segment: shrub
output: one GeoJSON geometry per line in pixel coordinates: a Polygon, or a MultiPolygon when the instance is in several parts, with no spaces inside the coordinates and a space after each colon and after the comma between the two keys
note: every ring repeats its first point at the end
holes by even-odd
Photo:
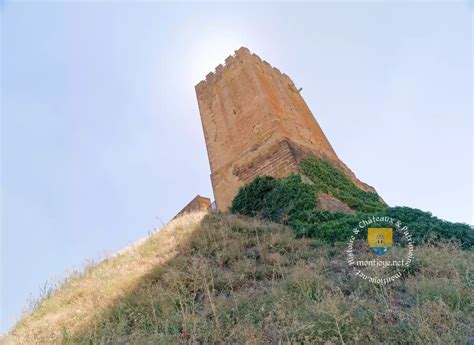
{"type": "Polygon", "coordinates": [[[472,227],[467,224],[449,222],[438,218],[434,216],[429,212],[425,212],[421,210],[408,207],[391,207],[393,208],[388,208],[383,212],[384,214],[400,221],[409,227],[410,233],[415,244],[433,241],[437,242],[444,239],[454,241],[459,243],[463,249],[471,249],[474,245],[474,231],[472,227]]]}
{"type": "Polygon", "coordinates": [[[264,207],[265,196],[274,189],[276,182],[272,177],[266,176],[261,177],[259,176],[244,188],[240,189],[239,194],[233,199],[231,210],[233,213],[237,213],[250,216],[254,216],[261,213],[264,207]]]}
{"type": "Polygon", "coordinates": [[[298,237],[309,237],[319,239],[329,243],[343,242],[348,240],[352,230],[362,220],[374,216],[387,216],[400,221],[409,228],[414,245],[431,241],[448,240],[458,242],[463,249],[471,249],[474,245],[474,231],[469,225],[460,223],[453,223],[442,220],[427,212],[407,207],[388,207],[382,203],[377,194],[364,191],[355,186],[341,171],[328,162],[312,157],[303,161],[300,166],[300,171],[312,181],[312,185],[304,183],[300,175],[296,174],[280,179],[274,179],[270,177],[258,177],[252,182],[241,188],[233,202],[230,212],[252,216],[258,216],[262,218],[289,225],[295,232],[298,237]],[[358,212],[352,215],[328,212],[316,208],[316,195],[321,192],[331,194],[358,212]]]}
{"type": "Polygon", "coordinates": [[[381,201],[378,194],[361,190],[341,171],[330,163],[321,159],[314,157],[309,157],[300,163],[300,171],[314,182],[316,192],[322,192],[333,195],[338,199],[344,202],[350,207],[355,210],[363,212],[370,212],[381,211],[386,207],[381,201]]]}

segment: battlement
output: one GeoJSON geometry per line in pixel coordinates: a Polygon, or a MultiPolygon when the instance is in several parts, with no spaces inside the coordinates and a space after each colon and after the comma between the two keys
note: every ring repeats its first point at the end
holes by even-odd
{"type": "Polygon", "coordinates": [[[228,68],[236,61],[241,61],[245,58],[251,58],[269,68],[274,70],[277,74],[286,79],[292,84],[294,83],[287,74],[281,73],[279,69],[273,66],[265,60],[262,60],[259,56],[254,53],[251,53],[249,49],[245,47],[242,47],[237,50],[235,50],[233,55],[229,55],[224,61],[224,63],[217,66],[214,71],[209,72],[206,76],[204,80],[200,81],[196,86],[196,88],[200,88],[208,84],[212,84],[219,79],[224,71],[228,68]]]}
{"type": "Polygon", "coordinates": [[[288,76],[244,47],[237,50],[196,86],[196,91],[211,171],[211,178],[217,209],[227,210],[240,187],[257,176],[266,175],[277,177],[287,176],[298,169],[298,165],[303,157],[313,155],[329,161],[338,167],[359,186],[365,190],[371,190],[368,186],[362,184],[337,156],[295,85],[288,76]]]}

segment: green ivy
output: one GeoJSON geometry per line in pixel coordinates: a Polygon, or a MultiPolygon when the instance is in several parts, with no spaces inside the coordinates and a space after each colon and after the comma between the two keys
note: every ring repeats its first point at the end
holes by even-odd
{"type": "Polygon", "coordinates": [[[315,188],[317,192],[323,192],[334,196],[345,203],[350,207],[355,210],[363,212],[374,212],[383,210],[386,206],[381,201],[377,194],[359,189],[344,173],[327,161],[314,157],[309,157],[300,163],[300,171],[315,183],[315,188]]]}
{"type": "Polygon", "coordinates": [[[276,183],[276,180],[268,176],[260,176],[255,178],[252,182],[239,190],[239,192],[232,202],[231,212],[251,216],[256,216],[261,215],[264,208],[265,197],[269,192],[273,190],[276,183]]]}
{"type": "Polygon", "coordinates": [[[414,244],[446,239],[458,241],[463,249],[472,249],[474,245],[474,232],[472,227],[466,224],[448,222],[435,217],[431,213],[407,207],[387,207],[380,200],[377,194],[364,191],[355,186],[342,172],[328,162],[312,157],[303,161],[300,166],[300,171],[315,184],[308,184],[303,182],[300,174],[294,174],[282,179],[276,179],[266,176],[257,178],[253,181],[240,189],[232,204],[231,212],[251,216],[256,216],[276,222],[289,225],[295,232],[298,237],[311,237],[330,243],[347,241],[351,235],[352,229],[358,225],[361,220],[374,216],[388,216],[400,221],[409,228],[414,244]],[[324,211],[316,208],[317,194],[321,192],[331,194],[351,207],[357,212],[352,215],[341,213],[324,211]]]}

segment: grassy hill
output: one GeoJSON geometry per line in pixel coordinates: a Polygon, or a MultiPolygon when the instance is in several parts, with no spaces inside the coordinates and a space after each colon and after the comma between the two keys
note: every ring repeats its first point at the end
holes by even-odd
{"type": "MultiPolygon", "coordinates": [[[[420,210],[404,207],[388,207],[377,194],[359,189],[339,170],[327,162],[313,157],[302,161],[299,173],[280,179],[259,177],[241,189],[232,204],[231,213],[191,213],[174,220],[162,230],[98,264],[70,277],[53,291],[45,295],[1,341],[7,344],[130,344],[235,342],[266,343],[293,342],[336,344],[398,343],[449,344],[464,344],[473,340],[474,318],[474,230],[467,224],[446,222],[420,210]],[[363,220],[374,216],[394,217],[409,226],[415,248],[413,261],[409,267],[403,269],[401,278],[387,285],[378,285],[355,276],[347,261],[347,242],[354,228],[363,220]],[[330,209],[323,209],[324,201],[330,209]]],[[[386,257],[394,256],[408,247],[398,232],[393,235],[397,243],[386,257]]],[[[366,242],[367,233],[353,243],[365,256],[374,257],[366,242]]],[[[373,269],[379,273],[385,267],[373,269]]]]}
{"type": "Polygon", "coordinates": [[[341,344],[396,343],[465,344],[472,335],[474,297],[473,252],[447,242],[417,245],[415,253],[417,264],[414,271],[389,285],[379,286],[352,276],[346,263],[345,244],[327,243],[319,239],[301,238],[288,226],[238,215],[215,213],[196,213],[186,215],[171,222],[161,231],[78,275],[71,277],[51,295],[46,297],[0,341],[6,344],[31,344],[70,343],[95,344],[99,343],[130,344],[218,342],[295,342],[341,344]]]}

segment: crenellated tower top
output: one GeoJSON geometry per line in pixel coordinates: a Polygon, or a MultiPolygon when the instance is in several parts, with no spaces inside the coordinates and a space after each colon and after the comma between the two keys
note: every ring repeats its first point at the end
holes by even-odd
{"type": "Polygon", "coordinates": [[[285,74],[242,46],[230,56],[203,80],[195,86],[211,170],[211,177],[217,209],[226,210],[241,186],[260,175],[268,175],[280,178],[298,170],[299,161],[307,156],[312,155],[331,161],[343,171],[360,187],[368,191],[372,188],[359,181],[351,171],[339,159],[292,80],[285,74]]]}

